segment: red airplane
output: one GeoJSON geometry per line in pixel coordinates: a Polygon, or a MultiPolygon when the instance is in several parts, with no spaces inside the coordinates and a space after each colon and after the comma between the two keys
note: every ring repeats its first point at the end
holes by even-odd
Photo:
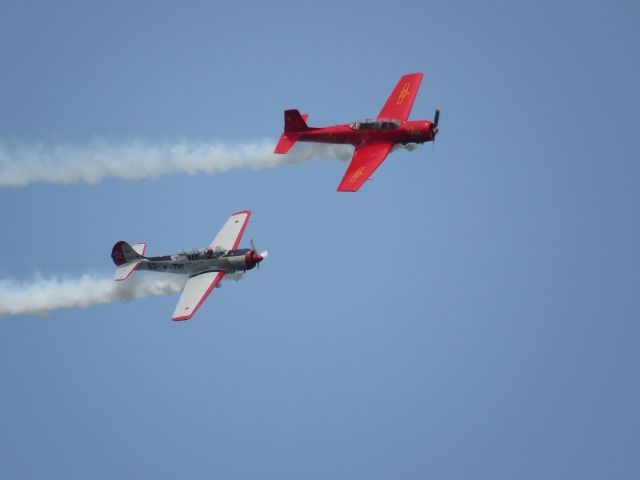
{"type": "Polygon", "coordinates": [[[357,191],[385,159],[395,144],[422,143],[435,140],[440,111],[436,108],[434,121],[407,121],[423,76],[419,73],[403,75],[375,120],[356,121],[352,123],[319,128],[312,128],[307,126],[308,115],[302,115],[295,109],[284,111],[284,131],[274,151],[278,154],[286,154],[297,141],[342,144],[352,144],[355,148],[353,158],[337,190],[352,192],[357,191]]]}

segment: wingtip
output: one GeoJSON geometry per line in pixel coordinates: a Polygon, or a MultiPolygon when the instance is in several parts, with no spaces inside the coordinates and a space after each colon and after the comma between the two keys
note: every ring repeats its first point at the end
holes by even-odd
{"type": "Polygon", "coordinates": [[[243,210],[231,214],[230,216],[233,216],[243,214],[251,215],[251,211],[249,210],[243,210]]]}
{"type": "Polygon", "coordinates": [[[341,185],[335,190],[338,192],[344,192],[353,193],[358,191],[358,189],[349,188],[341,185]]]}

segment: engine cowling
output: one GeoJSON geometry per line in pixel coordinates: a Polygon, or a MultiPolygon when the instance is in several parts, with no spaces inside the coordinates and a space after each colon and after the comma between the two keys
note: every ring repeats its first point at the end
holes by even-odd
{"type": "Polygon", "coordinates": [[[253,268],[264,259],[261,255],[257,254],[255,250],[251,249],[245,255],[245,260],[246,270],[249,270],[253,268]]]}
{"type": "Polygon", "coordinates": [[[253,268],[264,259],[262,256],[256,253],[254,249],[242,249],[227,252],[225,256],[220,259],[220,266],[226,271],[245,271],[253,268]]]}

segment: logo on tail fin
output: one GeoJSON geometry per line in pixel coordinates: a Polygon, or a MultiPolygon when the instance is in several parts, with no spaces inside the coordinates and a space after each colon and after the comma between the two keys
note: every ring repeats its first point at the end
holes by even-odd
{"type": "MultiPolygon", "coordinates": [[[[119,266],[130,262],[139,260],[143,258],[141,254],[136,251],[131,245],[124,241],[119,241],[114,245],[112,250],[111,257],[115,265],[119,266]]],[[[143,247],[140,251],[144,254],[144,244],[136,244],[135,247],[143,247]]]]}
{"type": "Polygon", "coordinates": [[[112,251],[112,252],[111,256],[114,263],[119,266],[125,263],[124,255],[121,250],[114,247],[112,251]]]}

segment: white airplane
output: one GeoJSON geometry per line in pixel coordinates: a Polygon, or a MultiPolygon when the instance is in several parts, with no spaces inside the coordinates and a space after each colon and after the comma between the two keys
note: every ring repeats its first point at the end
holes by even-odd
{"type": "Polygon", "coordinates": [[[246,210],[232,214],[207,249],[156,257],[145,257],[146,243],[139,243],[131,245],[124,241],[117,242],[112,249],[111,257],[116,266],[115,281],[123,281],[137,269],[169,273],[188,274],[189,278],[184,287],[172,318],[175,321],[190,319],[225,274],[236,274],[253,268],[268,256],[268,251],[257,253],[252,240],[250,249],[237,249],[250,217],[251,211],[246,210]]]}

